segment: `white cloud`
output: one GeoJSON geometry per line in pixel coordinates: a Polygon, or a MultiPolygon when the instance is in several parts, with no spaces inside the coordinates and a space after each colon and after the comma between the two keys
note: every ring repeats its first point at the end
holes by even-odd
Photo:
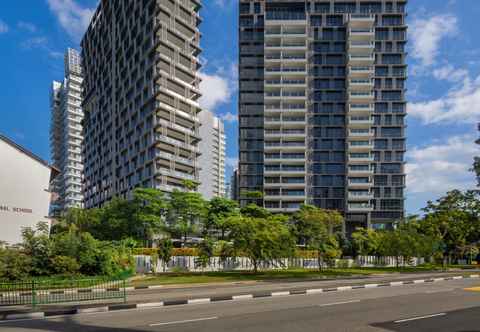
{"type": "MultiPolygon", "coordinates": [[[[457,77],[451,77],[457,79],[463,79],[463,82],[453,88],[444,96],[437,99],[422,102],[408,103],[408,114],[421,120],[424,124],[443,123],[476,123],[480,118],[480,76],[474,80],[464,73],[456,71],[457,77]]],[[[440,77],[447,74],[440,70],[436,75],[440,77]]]]}
{"type": "Polygon", "coordinates": [[[237,115],[230,112],[226,112],[228,113],[222,114],[221,113],[220,117],[224,122],[233,123],[237,121],[238,119],[237,115]]]}
{"type": "Polygon", "coordinates": [[[217,74],[210,75],[205,73],[198,73],[202,80],[200,84],[200,88],[202,95],[199,101],[202,108],[206,109],[211,110],[215,109],[220,104],[226,103],[230,100],[231,92],[229,85],[228,79],[217,74]]]}
{"type": "Polygon", "coordinates": [[[469,72],[465,69],[457,69],[452,66],[453,65],[448,64],[444,66],[439,68],[434,69],[432,73],[434,77],[440,80],[445,80],[451,82],[457,82],[462,81],[467,78],[468,78],[469,74],[469,72]]]}
{"type": "Polygon", "coordinates": [[[231,5],[237,4],[238,2],[238,0],[214,0],[214,3],[218,6],[222,8],[225,8],[231,5]]]}
{"type": "Polygon", "coordinates": [[[40,37],[36,37],[30,38],[22,42],[20,45],[24,50],[30,50],[39,49],[44,51],[52,58],[56,59],[61,58],[63,57],[63,53],[61,52],[56,51],[50,48],[48,38],[44,36],[38,36],[40,37]]]}
{"type": "Polygon", "coordinates": [[[47,0],[51,11],[55,14],[60,24],[75,42],[79,42],[88,27],[91,18],[95,12],[95,8],[86,8],[82,7],[73,0],[47,0]]]}
{"type": "Polygon", "coordinates": [[[412,43],[412,57],[418,59],[423,66],[429,66],[434,64],[438,55],[440,44],[443,38],[454,36],[458,32],[457,23],[457,19],[454,15],[447,14],[431,16],[427,19],[423,18],[417,18],[410,24],[409,33],[412,43]]]}
{"type": "Polygon", "coordinates": [[[8,26],[4,21],[0,20],[0,34],[1,34],[5,33],[9,31],[9,27],[8,26]]]}
{"type": "Polygon", "coordinates": [[[473,162],[474,156],[479,155],[479,148],[474,142],[476,138],[470,135],[452,137],[443,142],[439,142],[423,147],[414,147],[409,150],[406,157],[408,162],[406,166],[407,176],[407,191],[411,194],[419,194],[426,193],[434,197],[453,189],[466,189],[475,187],[475,181],[473,173],[469,171],[473,162]]]}
{"type": "Polygon", "coordinates": [[[33,33],[37,31],[37,27],[32,23],[23,21],[19,21],[17,24],[17,27],[21,29],[26,30],[29,32],[33,33]]]}
{"type": "Polygon", "coordinates": [[[227,69],[223,67],[218,68],[214,74],[208,74],[204,72],[198,73],[202,80],[200,84],[200,88],[202,96],[199,100],[201,107],[212,111],[220,105],[230,102],[231,96],[236,90],[238,85],[237,80],[237,68],[235,64],[231,64],[227,69]]]}
{"type": "Polygon", "coordinates": [[[48,43],[48,39],[46,37],[42,36],[38,37],[30,38],[21,43],[21,47],[25,49],[41,48],[46,47],[48,43]]]}
{"type": "Polygon", "coordinates": [[[234,157],[226,157],[225,162],[226,166],[234,169],[238,167],[238,158],[234,157]]]}

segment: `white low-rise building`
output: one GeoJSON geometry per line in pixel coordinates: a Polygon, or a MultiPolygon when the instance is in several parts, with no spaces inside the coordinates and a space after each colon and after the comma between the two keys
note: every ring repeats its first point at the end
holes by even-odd
{"type": "Polygon", "coordinates": [[[45,222],[50,223],[49,212],[51,197],[51,193],[49,187],[52,180],[58,173],[56,169],[51,167],[48,163],[21,146],[4,136],[0,134],[0,240],[9,244],[15,244],[21,242],[22,238],[21,233],[23,227],[34,227],[40,222],[45,222]]]}

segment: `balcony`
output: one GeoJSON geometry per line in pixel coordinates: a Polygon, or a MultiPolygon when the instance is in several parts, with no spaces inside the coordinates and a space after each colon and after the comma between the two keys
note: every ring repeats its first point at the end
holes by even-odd
{"type": "Polygon", "coordinates": [[[373,207],[371,204],[364,202],[366,203],[352,203],[348,204],[348,210],[354,212],[368,212],[373,211],[373,207]]]}
{"type": "Polygon", "coordinates": [[[374,80],[370,78],[351,78],[348,82],[348,86],[349,90],[353,90],[354,89],[357,91],[366,91],[364,90],[371,91],[374,87],[374,80]]]}
{"type": "Polygon", "coordinates": [[[267,149],[272,149],[277,150],[281,149],[282,150],[291,149],[296,150],[301,149],[299,150],[305,149],[305,142],[293,141],[285,141],[281,142],[265,141],[264,144],[264,148],[267,149]]]}
{"type": "Polygon", "coordinates": [[[305,173],[305,167],[303,166],[287,166],[283,165],[282,167],[276,166],[272,166],[266,165],[264,169],[265,174],[266,173],[273,174],[283,174],[281,173],[289,174],[293,174],[304,175],[305,173]]]}
{"type": "Polygon", "coordinates": [[[306,80],[304,79],[268,79],[266,80],[265,81],[265,86],[284,86],[282,85],[289,86],[306,86],[306,80]]]}
{"type": "Polygon", "coordinates": [[[195,164],[196,163],[192,160],[178,156],[168,153],[161,151],[156,151],[156,157],[165,159],[169,161],[173,161],[187,165],[193,167],[195,164]]]}
{"type": "Polygon", "coordinates": [[[368,165],[350,165],[347,170],[348,175],[351,176],[369,176],[374,174],[374,172],[372,168],[368,165]]]}
{"type": "Polygon", "coordinates": [[[368,137],[369,138],[373,138],[374,136],[374,131],[369,129],[350,129],[348,133],[348,138],[351,139],[363,139],[368,137]]]}
{"type": "Polygon", "coordinates": [[[373,199],[374,197],[373,193],[372,193],[368,191],[360,191],[354,192],[356,191],[350,191],[348,194],[348,200],[355,201],[362,201],[373,199]]]}
{"type": "Polygon", "coordinates": [[[303,129],[286,129],[282,130],[276,129],[265,129],[264,133],[266,137],[305,137],[305,130],[303,129]]]}
{"type": "Polygon", "coordinates": [[[373,102],[375,97],[374,93],[371,91],[360,91],[354,90],[356,91],[350,91],[348,95],[349,97],[349,101],[354,102],[373,102]]]}
{"type": "Polygon", "coordinates": [[[160,175],[165,175],[179,179],[198,180],[194,175],[187,173],[177,171],[169,169],[161,168],[157,170],[157,176],[160,175]]]}
{"type": "Polygon", "coordinates": [[[373,65],[375,60],[373,54],[349,54],[348,57],[348,64],[353,65],[365,66],[368,65],[373,65]]]}
{"type": "Polygon", "coordinates": [[[365,182],[364,178],[350,178],[348,181],[348,187],[351,188],[356,188],[360,189],[365,188],[369,188],[373,186],[373,182],[369,179],[366,181],[365,182]]]}
{"type": "Polygon", "coordinates": [[[353,77],[360,77],[364,78],[366,77],[370,78],[374,74],[374,70],[373,67],[369,66],[349,66],[348,69],[348,76],[353,77]]]}
{"type": "Polygon", "coordinates": [[[350,152],[351,151],[370,151],[373,149],[373,145],[371,141],[350,141],[348,147],[350,152]]]}
{"type": "Polygon", "coordinates": [[[306,57],[304,53],[298,54],[291,54],[283,52],[275,53],[265,54],[264,61],[267,63],[277,63],[281,62],[296,63],[305,63],[306,61],[306,57]]]}
{"type": "Polygon", "coordinates": [[[347,45],[348,53],[354,55],[374,54],[373,53],[375,49],[375,45],[374,42],[368,41],[359,41],[351,40],[353,41],[349,41],[347,45]]]}
{"type": "Polygon", "coordinates": [[[350,153],[348,157],[348,162],[353,163],[369,163],[374,161],[374,157],[368,153],[360,153],[356,154],[354,153],[350,153]]]}
{"type": "Polygon", "coordinates": [[[349,36],[351,40],[362,40],[369,41],[373,40],[375,36],[375,32],[374,29],[368,28],[355,28],[351,27],[348,31],[349,36]]]}
{"type": "Polygon", "coordinates": [[[266,51],[271,50],[283,49],[300,50],[307,50],[307,46],[306,41],[296,42],[292,41],[288,42],[286,41],[283,41],[279,42],[266,42],[264,45],[266,51]]]}
{"type": "Polygon", "coordinates": [[[305,91],[275,91],[273,92],[266,92],[265,91],[264,96],[266,100],[282,98],[291,99],[305,99],[306,94],[305,91]]]}
{"type": "Polygon", "coordinates": [[[265,70],[265,74],[268,75],[305,75],[306,73],[306,68],[304,67],[266,67],[265,70]]]}
{"type": "Polygon", "coordinates": [[[368,116],[350,116],[348,119],[348,126],[351,127],[361,127],[361,128],[365,127],[369,127],[373,125],[374,123],[374,119],[368,116]]]}
{"type": "Polygon", "coordinates": [[[306,109],[304,104],[290,104],[282,103],[284,104],[277,103],[275,104],[266,104],[264,110],[265,113],[279,113],[283,112],[296,113],[305,113],[306,109]]]}
{"type": "Polygon", "coordinates": [[[353,103],[348,105],[348,112],[356,114],[357,113],[369,113],[374,112],[374,108],[373,104],[367,104],[357,103],[353,104],[353,103]]]}
{"type": "Polygon", "coordinates": [[[198,147],[190,144],[188,144],[182,141],[175,139],[169,137],[158,133],[156,133],[155,136],[156,143],[167,143],[181,148],[199,153],[200,152],[198,147]]]}
{"type": "Polygon", "coordinates": [[[372,27],[375,22],[375,15],[369,14],[349,14],[347,19],[348,21],[349,26],[353,28],[367,28],[372,27]]]}

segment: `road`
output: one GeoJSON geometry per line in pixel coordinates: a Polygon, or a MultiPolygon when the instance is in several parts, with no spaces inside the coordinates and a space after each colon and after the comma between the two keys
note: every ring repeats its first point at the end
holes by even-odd
{"type": "Polygon", "coordinates": [[[342,331],[405,331],[466,332],[480,331],[480,292],[464,289],[480,286],[480,279],[465,279],[433,283],[356,290],[307,295],[247,299],[243,301],[131,310],[49,318],[39,320],[9,321],[0,323],[1,332],[14,331],[109,331],[118,332],[153,331],[184,331],[207,332],[226,331],[232,332],[243,331],[273,331],[277,332],[312,331],[325,331],[329,332],[342,331]]]}
{"type": "Polygon", "coordinates": [[[224,283],[220,283],[213,285],[209,285],[201,284],[197,285],[167,286],[163,288],[155,289],[136,290],[128,293],[128,301],[137,303],[152,302],[190,298],[201,298],[217,296],[225,296],[243,294],[250,294],[260,292],[275,292],[289,290],[297,290],[317,288],[325,288],[341,286],[347,286],[362,285],[368,283],[378,283],[402,280],[411,280],[453,276],[464,274],[468,275],[473,273],[478,274],[478,270],[471,271],[434,273],[412,273],[375,275],[363,277],[346,278],[338,279],[294,281],[294,282],[281,280],[261,282],[241,282],[232,284],[224,283]]]}

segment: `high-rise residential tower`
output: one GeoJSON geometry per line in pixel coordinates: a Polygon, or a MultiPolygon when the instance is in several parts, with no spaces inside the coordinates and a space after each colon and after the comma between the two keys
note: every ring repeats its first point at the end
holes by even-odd
{"type": "Polygon", "coordinates": [[[81,107],[83,72],[82,74],[81,60],[79,52],[69,48],[65,54],[65,77],[63,82],[54,81],[52,84],[51,97],[51,116],[50,139],[51,151],[53,166],[60,170],[60,175],[55,178],[53,185],[53,189],[58,198],[51,213],[55,215],[60,214],[73,207],[83,207],[82,181],[83,179],[83,167],[82,148],[83,144],[82,127],[82,122],[84,115],[81,107]]]}
{"type": "Polygon", "coordinates": [[[199,178],[200,184],[198,188],[199,192],[203,194],[204,198],[209,199],[216,197],[224,197],[226,192],[225,181],[225,139],[224,124],[222,120],[217,117],[210,111],[203,110],[199,115],[201,124],[200,131],[200,136],[201,140],[199,146],[201,153],[198,162],[200,167],[199,178]]]}
{"type": "Polygon", "coordinates": [[[148,187],[170,192],[175,188],[184,189],[187,180],[198,181],[199,131],[199,79],[197,72],[200,67],[199,57],[201,50],[199,46],[200,38],[199,25],[201,21],[199,14],[201,3],[197,0],[167,0],[117,1],[101,0],[82,41],[84,73],[85,151],[85,199],[86,207],[100,206],[115,196],[129,197],[135,187],[148,187]]]}
{"type": "Polygon", "coordinates": [[[405,21],[406,0],[306,0],[264,1],[240,0],[239,5],[239,40],[240,58],[239,65],[240,95],[239,99],[240,199],[242,204],[248,203],[248,191],[263,191],[263,205],[272,211],[293,212],[305,203],[328,209],[336,209],[344,213],[346,221],[345,230],[349,233],[356,227],[389,228],[392,222],[404,217],[404,197],[405,175],[404,168],[406,103],[405,99],[406,59],[405,47],[407,27],[405,21]]]}

